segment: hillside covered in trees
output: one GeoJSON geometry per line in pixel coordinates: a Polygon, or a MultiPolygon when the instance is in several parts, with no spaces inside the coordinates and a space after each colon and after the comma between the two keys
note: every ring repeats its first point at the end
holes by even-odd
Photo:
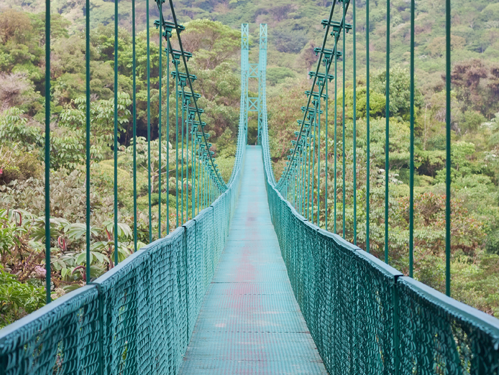
{"type": "MultiPolygon", "coordinates": [[[[186,0],[175,5],[186,30],[182,37],[184,48],[194,54],[190,67],[198,78],[194,89],[203,95],[199,102],[213,142],[215,155],[225,180],[229,178],[235,154],[235,143],[239,112],[240,80],[239,74],[240,24],[248,21],[253,32],[251,58],[256,61],[258,50],[257,26],[260,22],[269,24],[268,74],[268,111],[274,172],[279,176],[305,100],[304,91],[310,89],[306,76],[317,60],[314,50],[323,39],[321,20],[327,17],[330,1],[186,0]]],[[[452,247],[453,297],[499,317],[499,65],[499,4],[481,0],[472,3],[454,0],[452,21],[453,143],[453,188],[452,247]]],[[[44,46],[44,1],[38,0],[19,2],[4,0],[0,7],[0,274],[1,326],[43,305],[43,192],[44,46]]],[[[52,30],[52,214],[54,218],[53,251],[53,294],[55,298],[83,284],[85,199],[84,180],[85,100],[85,76],[84,1],[53,1],[52,30]]],[[[445,140],[444,43],[444,4],[422,0],[417,3],[416,30],[416,188],[415,277],[438,290],[444,289],[445,140]]],[[[114,2],[91,0],[92,182],[92,278],[112,268],[111,250],[113,165],[111,144],[113,131],[114,2]]],[[[392,1],[390,116],[390,263],[404,272],[408,271],[409,89],[409,1],[392,1]]],[[[370,18],[371,84],[371,252],[381,257],[384,240],[384,165],[386,1],[372,1],[370,18]]],[[[132,193],[131,176],[132,89],[131,0],[119,2],[119,159],[120,257],[131,254],[132,193]]],[[[146,46],[145,1],[137,1],[137,120],[139,164],[139,234],[142,244],[148,241],[146,144],[147,126],[146,46]]],[[[365,0],[357,1],[357,75],[358,245],[365,245],[365,205],[366,153],[365,0]]],[[[353,50],[351,34],[346,43],[346,189],[347,239],[353,240],[352,134],[353,99],[352,64],[353,50]]],[[[153,167],[158,175],[158,53],[158,31],[151,27],[151,110],[153,167]]],[[[165,217],[167,204],[174,208],[175,178],[169,177],[170,202],[163,193],[161,209],[165,217]]],[[[159,199],[157,179],[153,177],[153,215],[157,215],[159,199]]],[[[256,141],[257,117],[250,117],[249,143],[256,141]]],[[[339,100],[336,127],[341,140],[342,104],[339,100]]],[[[151,1],[151,23],[158,15],[155,2],[151,1]]],[[[341,173],[343,166],[339,157],[337,186],[342,186],[341,173]]],[[[335,193],[340,203],[343,192],[328,190],[331,202],[335,193]]],[[[338,85],[341,89],[342,69],[339,63],[338,85]]],[[[341,206],[336,218],[341,233],[341,206]]],[[[331,120],[329,135],[336,124],[331,120]]],[[[335,107],[332,96],[328,108],[335,107]]],[[[166,144],[161,145],[166,160],[166,144]]]]}

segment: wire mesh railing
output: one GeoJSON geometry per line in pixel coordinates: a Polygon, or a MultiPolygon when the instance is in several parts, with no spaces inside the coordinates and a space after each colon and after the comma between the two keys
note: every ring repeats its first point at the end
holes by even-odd
{"type": "MultiPolygon", "coordinates": [[[[267,117],[265,112],[261,135],[262,149],[271,217],[295,295],[313,338],[329,374],[499,374],[499,320],[453,299],[409,277],[388,265],[388,233],[389,107],[388,99],[386,104],[385,175],[385,263],[345,239],[345,44],[346,33],[353,28],[354,78],[356,73],[355,18],[355,3],[344,0],[332,3],[328,19],[322,21],[325,31],[322,47],[315,49],[319,57],[316,70],[310,73],[311,89],[305,93],[307,97],[306,106],[302,107],[303,115],[284,170],[279,181],[275,182],[270,153],[267,117]],[[328,202],[329,140],[328,130],[331,120],[328,103],[331,85],[334,89],[333,180],[334,202],[328,202]],[[338,235],[336,189],[342,190],[342,236],[338,235]],[[337,106],[340,99],[342,103],[342,140],[336,134],[338,123],[337,106]],[[343,91],[337,91],[337,64],[342,58],[343,91]],[[338,144],[341,148],[342,172],[337,171],[338,144]],[[346,22],[349,5],[353,8],[353,26],[346,22]],[[333,223],[327,221],[330,205],[333,211],[333,223]],[[339,20],[334,19],[338,8],[339,20]]],[[[411,0],[411,145],[410,216],[414,211],[414,17],[415,3],[411,0]]],[[[367,112],[367,204],[366,243],[369,252],[369,161],[369,110],[367,112]]],[[[446,292],[450,295],[450,233],[447,229],[446,236],[446,292]]],[[[366,102],[369,109],[369,29],[368,22],[366,26],[367,78],[366,102]]],[[[447,228],[450,224],[450,174],[446,180],[447,228]]],[[[356,150],[355,146],[353,150],[354,171],[353,191],[356,192],[356,150]]],[[[450,134],[447,134],[447,174],[450,167],[450,134]]],[[[387,53],[386,96],[389,97],[389,53],[387,53]]],[[[353,110],[353,143],[356,143],[356,109],[353,110]]],[[[410,244],[410,277],[412,273],[414,246],[410,244]]],[[[447,133],[450,128],[450,107],[447,107],[447,133]]],[[[447,100],[450,94],[450,72],[447,76],[447,100]]],[[[409,241],[413,241],[413,221],[410,222],[409,241]]],[[[450,46],[447,45],[447,70],[450,65],[450,46]]],[[[450,19],[447,18],[447,42],[450,38],[450,19]]],[[[353,108],[356,106],[357,95],[354,82],[353,108]]],[[[354,244],[357,236],[357,223],[354,219],[354,244]]],[[[353,202],[355,214],[357,204],[355,192],[353,202]]],[[[387,30],[387,51],[389,51],[389,34],[387,30]]],[[[447,0],[447,16],[451,10],[447,0]]],[[[369,20],[369,0],[366,11],[369,20]]]]}
{"type": "MultiPolygon", "coordinates": [[[[167,164],[165,173],[160,163],[158,170],[160,195],[162,175],[166,173],[166,194],[170,195],[168,183],[171,163],[175,166],[176,199],[175,230],[170,229],[167,200],[166,237],[159,222],[159,239],[139,249],[125,259],[119,259],[117,254],[118,238],[115,233],[115,263],[113,268],[95,280],[90,279],[88,255],[90,251],[90,207],[87,208],[87,285],[51,302],[50,257],[50,200],[46,205],[47,242],[47,305],[0,331],[0,374],[177,374],[195,324],[206,290],[210,283],[226,240],[240,185],[247,140],[247,95],[248,53],[242,55],[241,108],[235,164],[229,182],[223,182],[217,167],[201,115],[203,111],[197,104],[198,95],[193,88],[194,75],[189,72],[187,60],[193,55],[183,49],[180,34],[185,28],[177,22],[172,1],[169,2],[170,22],[164,14],[165,0],[157,0],[160,17],[155,23],[159,30],[160,42],[166,40],[166,48],[160,47],[160,77],[163,71],[162,58],[166,56],[166,89],[161,87],[162,78],[159,79],[159,94],[166,90],[166,101],[160,99],[159,118],[160,153],[161,147],[162,122],[166,121],[167,164]],[[175,161],[168,160],[170,141],[175,142],[175,161]],[[176,93],[170,105],[170,91],[172,85],[176,93]],[[169,106],[175,107],[175,116],[170,115],[169,106]],[[161,119],[161,113],[166,106],[166,119],[161,119]],[[173,37],[178,45],[177,49],[173,47],[173,37]]],[[[148,66],[148,155],[149,237],[151,240],[151,161],[150,70],[148,66]]],[[[114,225],[117,227],[117,121],[115,116],[114,129],[114,192],[114,225]]],[[[134,222],[134,242],[137,247],[136,162],[136,150],[133,146],[134,222]]],[[[48,198],[50,189],[50,152],[46,160],[46,192],[48,198]]],[[[50,146],[50,106],[47,106],[47,150],[50,146]]],[[[89,157],[87,163],[87,195],[90,191],[89,157]]],[[[242,31],[242,44],[248,46],[248,35],[242,31]]],[[[87,117],[87,137],[91,134],[91,118],[87,117]]],[[[89,35],[89,8],[87,5],[87,48],[89,35]]],[[[136,126],[134,121],[132,146],[136,145],[136,126]]],[[[92,103],[87,90],[87,116],[92,103]]],[[[116,32],[115,57],[117,62],[118,41],[116,32]]],[[[47,0],[47,16],[50,21],[50,2],[47,0]]],[[[115,2],[116,22],[119,3],[115,2]]],[[[132,99],[133,110],[135,119],[135,99],[132,99]]],[[[91,145],[87,138],[87,156],[91,145]]],[[[161,197],[158,219],[161,220],[161,197]]],[[[49,21],[46,34],[51,35],[49,21]]],[[[48,46],[47,55],[50,63],[50,50],[48,46]]],[[[87,89],[90,73],[87,69],[87,89]]],[[[47,90],[47,104],[51,98],[47,90]]],[[[147,61],[151,60],[147,49],[147,61]]],[[[149,47],[149,26],[147,41],[149,47]]]]}

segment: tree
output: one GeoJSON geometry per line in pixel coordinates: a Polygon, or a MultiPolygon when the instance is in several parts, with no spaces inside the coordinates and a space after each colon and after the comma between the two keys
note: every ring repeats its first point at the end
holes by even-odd
{"type": "MultiPolygon", "coordinates": [[[[408,120],[410,112],[410,76],[408,70],[407,70],[397,66],[390,70],[390,86],[389,90],[390,100],[390,116],[403,118],[403,119],[408,120]]],[[[376,92],[383,95],[386,93],[386,71],[381,71],[371,77],[371,88],[376,92]]],[[[415,104],[417,108],[423,106],[423,98],[421,93],[417,88],[415,91],[415,104]]]]}
{"type": "MultiPolygon", "coordinates": [[[[241,35],[239,31],[232,28],[219,22],[202,19],[192,21],[185,25],[186,29],[182,34],[181,38],[184,50],[193,53],[193,61],[198,68],[203,69],[213,69],[222,62],[227,61],[233,57],[236,52],[240,50],[240,41],[241,35]]],[[[176,45],[175,37],[172,44],[176,45]]]]}
{"type": "Polygon", "coordinates": [[[488,71],[483,61],[479,59],[473,59],[456,64],[451,74],[451,79],[454,86],[457,90],[457,99],[463,103],[463,111],[470,109],[479,111],[483,113],[484,109],[483,104],[483,91],[480,85],[481,80],[488,77],[488,71]]]}

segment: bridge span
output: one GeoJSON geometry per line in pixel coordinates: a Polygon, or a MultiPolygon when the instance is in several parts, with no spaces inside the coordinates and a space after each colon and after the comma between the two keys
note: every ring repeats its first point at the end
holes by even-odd
{"type": "MultiPolygon", "coordinates": [[[[322,46],[314,49],[318,57],[315,71],[309,73],[311,88],[305,92],[302,119],[298,119],[287,162],[279,181],[275,181],[269,138],[266,101],[267,25],[260,25],[259,64],[249,64],[250,33],[248,23],[241,27],[241,90],[240,113],[234,169],[228,182],[222,178],[212,147],[193,84],[197,77],[189,72],[187,61],[193,56],[182,48],[180,33],[187,28],[178,23],[172,1],[155,0],[160,18],[154,22],[160,34],[159,63],[159,104],[158,129],[158,240],[152,241],[151,184],[151,155],[148,151],[149,243],[138,249],[137,220],[137,151],[133,147],[134,223],[133,255],[119,258],[118,215],[118,112],[115,106],[114,167],[114,239],[107,242],[114,255],[113,268],[96,278],[91,278],[90,142],[86,146],[87,155],[85,250],[86,285],[51,302],[51,246],[58,242],[51,231],[50,198],[50,142],[45,142],[46,190],[45,241],[47,305],[0,331],[0,375],[140,375],[214,374],[447,375],[499,375],[499,321],[427,286],[391,267],[380,259],[346,240],[345,223],[345,168],[342,174],[342,187],[336,184],[340,177],[336,167],[338,145],[343,145],[342,162],[345,166],[345,108],[342,115],[342,143],[336,137],[336,109],[328,116],[330,98],[338,94],[334,75],[340,58],[345,66],[345,37],[356,26],[348,24],[350,0],[331,3],[329,18],[321,21],[325,33],[322,46]],[[342,188],[343,235],[336,229],[336,200],[328,202],[329,192],[342,188]],[[249,112],[258,112],[258,146],[248,146],[249,112]],[[176,192],[176,225],[170,226],[170,189],[176,192]],[[162,194],[166,195],[166,224],[162,226],[162,194]],[[258,96],[252,93],[250,79],[258,79],[258,96]],[[170,142],[175,141],[175,160],[169,160],[170,142]],[[163,107],[176,110],[172,113],[162,118],[163,107]],[[161,152],[164,142],[167,156],[163,166],[161,152]],[[168,173],[163,182],[162,170],[175,172],[175,178],[168,173]],[[175,34],[178,49],[171,46],[175,34]],[[328,223],[332,208],[334,223],[328,223]],[[175,180],[175,189],[171,189],[170,178],[175,180]],[[160,64],[166,53],[166,67],[160,64]]],[[[388,239],[389,116],[386,117],[386,161],[385,243],[388,239]]],[[[47,64],[46,99],[46,140],[50,141],[50,64],[47,64]]],[[[90,112],[90,72],[87,68],[87,108],[90,112]]],[[[367,198],[365,235],[369,241],[369,207],[367,198]]],[[[353,181],[357,176],[356,146],[353,150],[353,181]]],[[[117,107],[118,64],[115,64],[115,103],[117,107]]],[[[449,84],[447,121],[450,141],[450,88],[449,84]]],[[[450,229],[445,246],[450,261],[450,229]]],[[[369,171],[371,154],[368,150],[365,169],[369,171]]],[[[450,270],[447,266],[447,287],[450,295],[450,270]]],[[[118,39],[115,35],[115,57],[118,62],[118,39]]],[[[86,131],[90,140],[90,118],[88,114],[86,131]]],[[[135,126],[132,143],[136,146],[137,135],[135,126]]],[[[87,43],[91,37],[87,23],[87,43]]],[[[357,188],[353,182],[354,203],[357,188]]],[[[149,120],[148,147],[151,141],[149,120]]],[[[117,12],[114,25],[118,31],[117,12]]]]}
{"type": "Polygon", "coordinates": [[[327,374],[294,295],[281,254],[277,237],[271,220],[265,183],[261,146],[247,146],[241,188],[225,247],[201,308],[196,325],[180,370],[180,374],[220,375],[227,374],[327,374]]]}

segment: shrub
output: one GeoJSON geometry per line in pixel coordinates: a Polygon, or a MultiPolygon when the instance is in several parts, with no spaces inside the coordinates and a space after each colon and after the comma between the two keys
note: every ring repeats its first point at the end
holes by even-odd
{"type": "Polygon", "coordinates": [[[41,176],[42,170],[42,165],[35,155],[29,152],[22,152],[16,147],[13,149],[4,146],[0,148],[0,185],[9,183],[15,180],[26,180],[30,178],[37,178],[41,176]]]}
{"type": "Polygon", "coordinates": [[[45,292],[43,288],[35,286],[29,283],[21,283],[12,275],[7,272],[6,273],[1,265],[0,267],[0,328],[7,325],[40,308],[45,305],[45,292]]]}

